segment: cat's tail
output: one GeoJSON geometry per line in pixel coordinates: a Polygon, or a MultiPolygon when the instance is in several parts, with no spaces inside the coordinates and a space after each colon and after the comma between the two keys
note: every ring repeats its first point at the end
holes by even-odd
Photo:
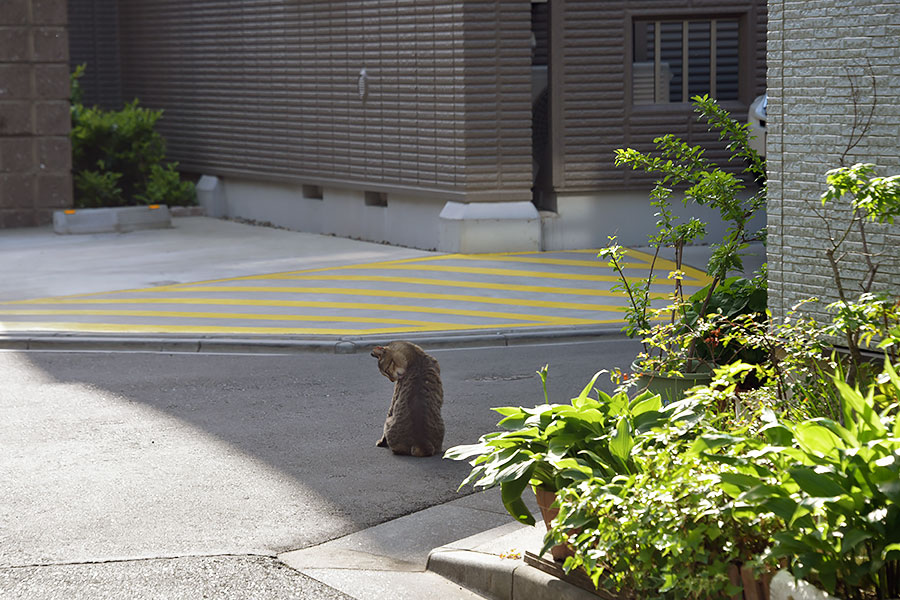
{"type": "Polygon", "coordinates": [[[437,451],[432,444],[427,444],[422,446],[416,445],[411,446],[410,451],[410,455],[417,457],[426,457],[433,456],[437,451]]]}

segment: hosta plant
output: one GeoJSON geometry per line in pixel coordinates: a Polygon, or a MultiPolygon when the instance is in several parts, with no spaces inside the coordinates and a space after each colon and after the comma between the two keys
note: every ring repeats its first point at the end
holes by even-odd
{"type": "Polygon", "coordinates": [[[470,461],[472,470],[460,487],[470,484],[485,489],[500,485],[503,504],[511,516],[524,523],[533,524],[535,519],[522,499],[522,494],[529,485],[555,491],[589,477],[605,480],[620,474],[634,473],[638,468],[633,457],[651,430],[675,415],[682,419],[690,417],[679,405],[663,408],[659,396],[643,394],[631,400],[624,392],[611,396],[592,387],[601,373],[596,373],[579,395],[566,404],[550,404],[546,384],[547,366],[540,373],[544,389],[545,403],[532,407],[502,407],[492,409],[504,417],[497,425],[503,430],[482,435],[478,443],[453,447],[446,451],[445,458],[470,461]]]}

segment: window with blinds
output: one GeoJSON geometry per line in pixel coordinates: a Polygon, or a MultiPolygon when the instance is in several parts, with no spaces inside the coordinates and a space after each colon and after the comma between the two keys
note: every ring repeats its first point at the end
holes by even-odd
{"type": "Polygon", "coordinates": [[[635,21],[633,27],[632,95],[634,104],[688,103],[695,94],[708,94],[719,101],[737,100],[739,96],[739,23],[737,19],[692,19],[688,20],[661,20],[635,21]]]}

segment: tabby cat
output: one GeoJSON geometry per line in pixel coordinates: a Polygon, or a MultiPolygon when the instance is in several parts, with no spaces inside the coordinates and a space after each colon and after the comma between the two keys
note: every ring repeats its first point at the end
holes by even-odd
{"type": "Polygon", "coordinates": [[[417,345],[404,341],[394,341],[385,346],[376,346],[370,355],[378,359],[379,371],[395,384],[390,407],[383,429],[383,435],[376,445],[380,447],[389,447],[393,453],[423,457],[441,453],[445,428],[441,415],[443,392],[439,365],[436,359],[426,353],[417,345]]]}

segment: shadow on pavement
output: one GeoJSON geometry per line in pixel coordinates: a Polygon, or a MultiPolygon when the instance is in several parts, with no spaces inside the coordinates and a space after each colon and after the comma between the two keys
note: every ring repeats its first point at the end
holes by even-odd
{"type": "MultiPolygon", "coordinates": [[[[457,487],[468,472],[468,465],[435,457],[424,459],[397,456],[375,446],[390,402],[392,384],[379,374],[369,354],[260,356],[254,355],[5,353],[0,356],[3,387],[15,391],[0,403],[4,453],[0,466],[12,479],[0,499],[11,508],[6,522],[10,542],[0,553],[0,566],[210,554],[255,553],[270,555],[324,541],[459,497],[457,487]]],[[[441,364],[445,390],[446,447],[476,441],[481,434],[495,429],[499,416],[488,408],[512,404],[533,405],[544,401],[535,370],[549,361],[551,399],[561,403],[576,395],[597,369],[627,362],[635,354],[625,341],[582,345],[562,356],[558,346],[434,351],[441,364]]]]}

